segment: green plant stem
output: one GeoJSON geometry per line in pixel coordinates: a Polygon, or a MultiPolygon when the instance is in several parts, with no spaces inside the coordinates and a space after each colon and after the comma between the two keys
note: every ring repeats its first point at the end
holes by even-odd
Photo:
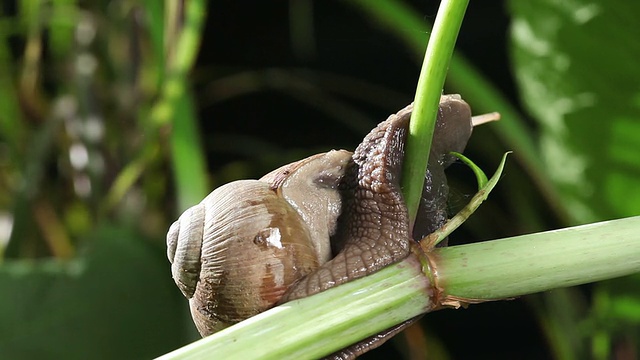
{"type": "MultiPolygon", "coordinates": [[[[434,304],[430,303],[428,285],[414,255],[371,275],[325,291],[311,297],[287,303],[163,356],[162,359],[251,358],[272,359],[295,358],[317,358],[429,310],[434,304]]],[[[466,245],[438,249],[430,255],[434,270],[432,275],[444,295],[449,297],[488,300],[513,297],[559,287],[576,285],[640,272],[640,216],[571,228],[466,245]]]]}
{"type": "MultiPolygon", "coordinates": [[[[118,204],[127,192],[137,181],[149,164],[153,161],[159,139],[160,128],[172,124],[172,131],[169,138],[171,151],[172,167],[177,191],[178,213],[202,200],[209,191],[206,164],[202,143],[198,128],[198,122],[191,94],[187,85],[188,74],[195,61],[199,47],[206,11],[206,0],[191,0],[184,3],[184,19],[178,18],[183,14],[178,8],[180,4],[176,1],[166,1],[164,5],[165,14],[164,33],[165,44],[164,53],[159,56],[166,67],[159,77],[163,80],[159,98],[150,111],[149,120],[145,125],[149,129],[145,144],[134,160],[129,163],[125,169],[121,171],[111,187],[107,196],[107,201],[104,210],[109,211],[118,204]],[[183,26],[177,26],[183,22],[183,26]]],[[[153,28],[155,50],[160,48],[160,26],[156,24],[153,28]]],[[[159,10],[154,8],[156,15],[159,10]]],[[[143,116],[146,122],[147,117],[143,116]]]]}
{"type": "MultiPolygon", "coordinates": [[[[206,0],[191,0],[184,3],[185,19],[173,48],[169,46],[167,50],[168,55],[166,78],[166,83],[163,89],[164,100],[170,105],[170,118],[173,122],[173,131],[170,138],[174,177],[176,182],[178,201],[178,212],[181,212],[200,201],[209,191],[206,169],[206,162],[198,126],[198,120],[193,100],[187,85],[188,72],[194,63],[200,45],[202,29],[206,12],[206,0]]],[[[166,16],[168,22],[175,20],[180,23],[175,17],[175,13],[168,12],[166,16]]],[[[167,6],[166,10],[170,11],[172,6],[167,6]]]]}
{"type": "Polygon", "coordinates": [[[433,254],[438,275],[438,284],[443,290],[445,295],[475,299],[503,299],[556,288],[572,286],[627,275],[640,271],[640,216],[616,220],[486,242],[438,249],[433,254]]]}
{"type": "MultiPolygon", "coordinates": [[[[457,91],[464,95],[465,99],[471,104],[476,113],[499,111],[501,115],[501,121],[494,123],[491,127],[505,144],[507,148],[514,151],[514,155],[540,190],[542,195],[561,220],[568,225],[575,221],[563,203],[558,200],[557,191],[546,176],[539,155],[539,151],[532,138],[524,120],[518,111],[493,84],[462,56],[454,54],[451,58],[447,83],[457,91]]],[[[403,41],[421,57],[424,50],[425,39],[428,35],[430,28],[428,23],[421,14],[408,7],[404,2],[396,0],[353,0],[347,4],[355,5],[364,10],[369,17],[403,41]]]]}
{"type": "Polygon", "coordinates": [[[439,102],[454,46],[469,0],[446,0],[441,2],[430,39],[427,47],[420,75],[418,81],[406,145],[405,158],[402,177],[402,186],[411,222],[415,219],[420,201],[431,143],[435,126],[439,102]]]}
{"type": "Polygon", "coordinates": [[[246,320],[236,325],[163,356],[159,359],[300,359],[309,359],[320,358],[429,310],[431,308],[428,282],[422,272],[422,265],[412,256],[402,262],[386,268],[378,272],[375,277],[365,277],[328,290],[318,295],[290,302],[246,320]]]}

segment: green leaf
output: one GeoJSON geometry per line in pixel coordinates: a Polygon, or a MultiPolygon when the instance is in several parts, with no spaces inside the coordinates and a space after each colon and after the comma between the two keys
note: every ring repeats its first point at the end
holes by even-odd
{"type": "Polygon", "coordinates": [[[487,183],[488,179],[486,175],[480,167],[479,167],[468,158],[462,154],[457,152],[451,152],[450,154],[454,155],[472,169],[476,177],[477,182],[478,186],[478,190],[482,189],[487,183]]]}
{"type": "Polygon", "coordinates": [[[192,97],[190,92],[185,92],[178,97],[175,102],[175,118],[173,122],[173,131],[171,135],[171,148],[174,174],[178,195],[178,201],[179,213],[198,203],[207,195],[209,191],[204,150],[197,123],[197,116],[192,97]]]}
{"type": "Polygon", "coordinates": [[[469,218],[488,197],[489,194],[497,184],[503,172],[507,157],[512,152],[506,152],[503,156],[499,165],[495,173],[483,186],[474,196],[464,208],[457,213],[454,217],[450,219],[440,228],[420,241],[422,249],[427,249],[429,250],[444,239],[469,218]]]}
{"type": "Polygon", "coordinates": [[[5,359],[117,359],[151,358],[187,342],[185,331],[186,304],[173,285],[168,267],[163,254],[142,241],[133,234],[121,229],[103,228],[96,231],[95,236],[91,241],[92,246],[84,257],[68,262],[48,260],[7,260],[0,267],[0,352],[5,359]]]}
{"type": "MultiPolygon", "coordinates": [[[[512,24],[512,50],[515,72],[523,101],[540,126],[540,145],[545,171],[558,188],[560,197],[574,217],[581,222],[639,214],[640,189],[637,185],[640,163],[638,148],[640,141],[640,90],[637,85],[640,79],[637,60],[640,56],[640,46],[635,39],[640,3],[617,0],[611,1],[598,0],[594,1],[579,0],[568,2],[543,0],[533,2],[511,1],[510,6],[514,17],[512,24]]],[[[612,338],[601,327],[592,329],[592,358],[607,357],[612,338]]],[[[600,291],[601,284],[597,287],[592,317],[612,315],[608,307],[599,305],[604,297],[613,305],[621,295],[600,291]]],[[[556,335],[571,334],[572,330],[567,328],[556,335]]],[[[576,342],[572,334],[563,343],[576,342]]],[[[547,322],[556,321],[552,314],[547,322]]],[[[638,287],[636,283],[626,290],[638,287]]]]}
{"type": "Polygon", "coordinates": [[[56,57],[61,58],[68,56],[71,51],[76,44],[74,36],[75,27],[80,21],[80,13],[75,0],[55,0],[51,2],[52,8],[52,14],[49,21],[49,48],[56,57]]]}
{"type": "Polygon", "coordinates": [[[637,64],[640,57],[640,43],[636,40],[637,16],[640,12],[640,2],[617,0],[579,0],[568,2],[552,0],[534,1],[510,1],[513,17],[512,26],[512,51],[515,71],[523,102],[540,125],[540,142],[541,154],[547,174],[559,188],[562,199],[576,219],[583,222],[634,215],[640,212],[640,188],[637,184],[640,171],[640,87],[640,69],[637,64]]]}

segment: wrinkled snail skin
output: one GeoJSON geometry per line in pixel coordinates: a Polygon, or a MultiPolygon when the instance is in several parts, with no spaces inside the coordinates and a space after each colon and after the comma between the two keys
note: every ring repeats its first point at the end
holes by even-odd
{"type": "Polygon", "coordinates": [[[409,252],[411,238],[419,240],[444,224],[447,218],[447,204],[448,190],[444,169],[456,159],[448,153],[452,151],[462,152],[471,134],[472,128],[470,107],[457,95],[446,95],[441,98],[421,203],[417,220],[412,233],[409,223],[408,213],[400,187],[400,177],[409,122],[413,106],[408,106],[381,123],[368,134],[354,152],[352,161],[347,167],[344,178],[340,185],[343,198],[343,214],[339,218],[338,231],[332,240],[333,250],[336,256],[296,284],[285,297],[282,302],[305,297],[372,273],[407,256],[409,252]]]}
{"type": "MultiPolygon", "coordinates": [[[[471,117],[468,105],[456,95],[444,95],[441,99],[422,201],[413,234],[399,183],[409,120],[412,109],[411,105],[391,116],[371,131],[353,153],[342,150],[315,155],[272,171],[259,180],[246,180],[230,183],[215,190],[200,203],[189,209],[171,226],[167,235],[168,253],[175,282],[189,301],[194,321],[200,333],[205,336],[281,303],[305,297],[367,275],[408,256],[412,239],[419,239],[446,221],[446,200],[448,192],[443,169],[454,160],[447,154],[451,151],[462,151],[471,133],[471,117]]],[[[375,337],[366,339],[341,353],[337,353],[336,358],[351,358],[379,345],[403,326],[397,326],[375,337]]]]}

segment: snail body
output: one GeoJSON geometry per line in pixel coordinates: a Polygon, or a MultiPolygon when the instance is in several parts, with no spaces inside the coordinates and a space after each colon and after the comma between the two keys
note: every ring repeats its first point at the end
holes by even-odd
{"type": "Polygon", "coordinates": [[[412,109],[411,105],[391,116],[371,131],[353,153],[342,150],[319,154],[282,167],[257,180],[243,180],[227,184],[215,190],[199,204],[187,210],[170,228],[167,236],[168,252],[174,280],[190,303],[193,319],[200,333],[204,336],[284,302],[308,296],[374,272],[409,255],[412,238],[421,238],[424,232],[440,226],[445,221],[447,189],[443,170],[451,161],[447,154],[451,151],[462,151],[471,133],[471,114],[468,105],[456,95],[445,95],[441,99],[419,216],[414,227],[410,223],[399,183],[409,120],[412,109]]]}

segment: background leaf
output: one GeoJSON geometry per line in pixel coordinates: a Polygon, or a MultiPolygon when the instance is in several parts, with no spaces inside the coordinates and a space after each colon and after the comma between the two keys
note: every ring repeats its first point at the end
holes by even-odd
{"type": "MultiPolygon", "coordinates": [[[[640,171],[640,76],[637,61],[640,56],[640,43],[633,41],[631,35],[637,27],[637,17],[640,12],[640,4],[636,2],[578,0],[567,2],[551,0],[541,0],[532,2],[509,1],[512,13],[511,38],[513,65],[522,101],[539,125],[539,148],[547,176],[556,186],[559,195],[574,219],[583,223],[640,214],[640,189],[638,182],[640,171]]],[[[640,297],[633,290],[640,286],[637,276],[596,284],[590,309],[575,289],[564,289],[543,295],[546,305],[535,307],[558,357],[608,359],[612,353],[629,354],[640,352],[637,314],[640,297]],[[624,283],[624,287],[614,285],[624,283]]]]}
{"type": "Polygon", "coordinates": [[[177,292],[164,262],[158,255],[163,249],[140,242],[136,233],[112,227],[104,227],[97,230],[91,240],[91,246],[84,255],[72,261],[64,262],[49,260],[34,261],[28,260],[14,260],[6,262],[0,269],[0,354],[7,359],[51,359],[55,358],[81,359],[150,358],[164,353],[181,345],[186,341],[184,328],[189,325],[184,320],[186,307],[181,295],[177,292]]]}
{"type": "Polygon", "coordinates": [[[547,174],[560,190],[560,195],[577,220],[585,222],[640,214],[640,188],[637,184],[640,171],[640,73],[637,62],[640,57],[640,44],[628,37],[637,27],[637,18],[640,13],[640,3],[625,1],[570,1],[541,0],[529,2],[510,1],[513,16],[512,29],[512,49],[516,79],[520,87],[522,100],[540,126],[540,150],[547,174]]]}

